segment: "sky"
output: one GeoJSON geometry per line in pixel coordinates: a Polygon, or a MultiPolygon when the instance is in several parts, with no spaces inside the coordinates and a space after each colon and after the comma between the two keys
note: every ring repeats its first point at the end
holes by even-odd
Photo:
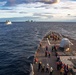
{"type": "Polygon", "coordinates": [[[6,20],[17,21],[25,21],[30,20],[39,21],[43,21],[47,22],[45,21],[54,22],[76,22],[76,0],[0,0],[0,22],[5,22],[6,20]]]}

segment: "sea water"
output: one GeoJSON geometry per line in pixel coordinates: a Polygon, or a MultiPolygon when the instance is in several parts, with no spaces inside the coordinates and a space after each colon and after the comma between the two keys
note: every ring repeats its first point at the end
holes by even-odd
{"type": "Polygon", "coordinates": [[[12,25],[5,25],[5,23],[1,22],[0,25],[0,75],[29,75],[30,71],[30,63],[32,63],[34,54],[35,54],[35,52],[37,49],[39,43],[45,35],[46,34],[50,31],[54,31],[62,34],[72,38],[76,40],[76,23],[72,22],[13,22],[12,25]]]}

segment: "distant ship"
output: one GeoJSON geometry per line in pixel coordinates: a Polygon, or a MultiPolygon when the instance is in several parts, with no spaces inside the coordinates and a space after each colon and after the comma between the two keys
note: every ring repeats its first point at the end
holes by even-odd
{"type": "Polygon", "coordinates": [[[30,20],[24,21],[26,22],[35,22],[32,20],[28,21],[30,20]]]}
{"type": "Polygon", "coordinates": [[[12,22],[8,20],[7,19],[5,24],[7,25],[11,25],[12,23],[12,22]]]}

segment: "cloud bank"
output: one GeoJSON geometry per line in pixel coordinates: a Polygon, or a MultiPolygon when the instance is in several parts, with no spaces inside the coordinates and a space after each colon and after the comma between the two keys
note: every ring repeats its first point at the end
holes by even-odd
{"type": "Polygon", "coordinates": [[[62,1],[58,0],[18,0],[20,1],[16,0],[7,0],[9,1],[2,0],[0,3],[1,4],[0,9],[0,19],[6,18],[5,19],[11,18],[15,18],[18,19],[19,17],[19,20],[23,18],[25,20],[29,20],[29,19],[33,20],[31,19],[39,21],[41,20],[42,21],[67,21],[71,20],[72,21],[76,21],[76,12],[75,14],[76,10],[76,1],[70,0],[65,1],[67,0],[60,0],[62,1]]]}
{"type": "Polygon", "coordinates": [[[1,0],[0,4],[4,6],[15,6],[13,5],[21,4],[26,3],[24,4],[30,3],[34,3],[39,2],[47,4],[51,4],[60,2],[60,0],[1,0]]]}

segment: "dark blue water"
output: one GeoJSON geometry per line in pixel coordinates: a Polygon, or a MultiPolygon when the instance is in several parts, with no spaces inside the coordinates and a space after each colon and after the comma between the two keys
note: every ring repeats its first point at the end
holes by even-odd
{"type": "Polygon", "coordinates": [[[4,23],[0,23],[0,75],[29,75],[30,69],[30,63],[32,63],[33,57],[31,57],[35,55],[34,54],[37,49],[37,47],[39,43],[46,33],[48,33],[50,30],[55,31],[70,37],[74,39],[76,39],[76,23],[52,23],[54,22],[50,23],[38,23],[40,22],[36,23],[37,22],[33,23],[29,23],[23,22],[22,23],[16,22],[16,23],[11,24],[13,25],[5,25],[4,23]]]}

